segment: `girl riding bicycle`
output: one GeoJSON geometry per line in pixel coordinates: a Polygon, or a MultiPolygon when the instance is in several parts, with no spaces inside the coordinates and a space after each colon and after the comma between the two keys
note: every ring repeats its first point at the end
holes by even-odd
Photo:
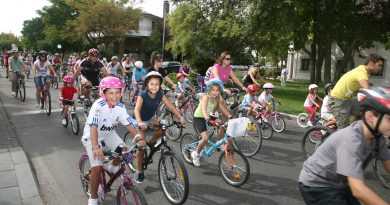
{"type": "Polygon", "coordinates": [[[68,119],[68,115],[67,117],[69,106],[74,106],[73,97],[76,92],[80,98],[80,93],[74,86],[73,88],[74,79],[70,76],[66,76],[63,78],[64,86],[61,88],[59,96],[59,100],[63,107],[64,111],[62,122],[63,125],[66,125],[67,121],[65,120],[68,119]]]}
{"type": "Polygon", "coordinates": [[[178,79],[176,93],[175,95],[177,99],[176,98],[175,105],[178,110],[180,107],[180,105],[179,105],[184,97],[184,94],[187,88],[191,90],[193,94],[195,91],[193,87],[191,86],[186,82],[185,81],[185,77],[188,75],[186,74],[182,72],[183,73],[178,73],[176,76],[177,81],[178,79]]]}
{"type": "MultiPolygon", "coordinates": [[[[275,100],[279,102],[281,102],[278,100],[271,94],[274,88],[274,85],[271,83],[267,83],[263,85],[263,91],[259,97],[258,100],[261,106],[263,106],[265,110],[264,115],[265,116],[266,116],[271,113],[271,109],[270,104],[271,106],[271,100],[275,100]]],[[[266,118],[262,119],[266,122],[268,122],[268,120],[266,118]]]]}
{"type": "MultiPolygon", "coordinates": [[[[102,150],[102,142],[104,141],[105,145],[111,150],[116,151],[122,148],[125,152],[127,149],[125,144],[115,131],[119,122],[126,127],[129,132],[134,136],[137,137],[138,135],[137,131],[133,125],[132,121],[125,108],[124,104],[119,102],[123,94],[124,84],[120,79],[111,76],[102,79],[99,86],[99,90],[101,98],[95,101],[91,108],[88,118],[85,124],[83,135],[81,140],[86,149],[90,162],[92,170],[89,176],[90,188],[90,193],[91,195],[88,201],[88,205],[97,205],[98,201],[97,197],[98,185],[103,168],[104,156],[102,150]]],[[[114,173],[119,169],[120,158],[118,157],[113,160],[109,167],[114,173]]]]}
{"type": "Polygon", "coordinates": [[[321,118],[325,120],[326,120],[326,122],[325,126],[329,127],[336,124],[336,119],[334,115],[330,106],[330,92],[334,86],[334,84],[333,83],[329,83],[324,86],[324,91],[326,96],[323,99],[323,103],[321,107],[321,118]]]}
{"type": "MultiPolygon", "coordinates": [[[[191,156],[193,160],[193,164],[196,166],[200,166],[200,154],[209,139],[209,136],[207,131],[207,127],[206,123],[210,120],[216,120],[213,118],[211,118],[210,113],[217,111],[219,109],[223,115],[229,118],[231,117],[230,113],[226,109],[220,102],[220,95],[224,88],[223,82],[219,78],[215,78],[206,82],[208,92],[200,97],[200,102],[194,113],[194,120],[193,120],[195,127],[201,136],[201,140],[200,140],[196,150],[191,153],[191,156]]],[[[225,130],[221,127],[218,132],[218,139],[220,139],[224,136],[225,130]]]]}
{"type": "Polygon", "coordinates": [[[317,95],[318,87],[316,84],[310,84],[308,89],[309,91],[309,93],[304,103],[304,109],[310,112],[309,120],[307,123],[308,126],[313,126],[313,119],[315,115],[315,114],[320,107],[320,106],[316,101],[317,98],[322,101],[324,100],[319,96],[317,95]]]}
{"type": "Polygon", "coordinates": [[[249,116],[252,115],[253,112],[252,111],[258,107],[256,97],[256,95],[259,90],[259,88],[257,84],[252,84],[247,86],[247,93],[244,97],[241,103],[240,108],[241,111],[247,111],[247,115],[249,116]]]}
{"type": "MultiPolygon", "coordinates": [[[[153,118],[158,107],[161,102],[177,117],[180,119],[180,122],[183,126],[186,122],[185,119],[181,116],[180,112],[177,111],[174,106],[164,94],[161,87],[163,81],[163,77],[156,71],[150,71],[146,76],[144,82],[144,87],[145,89],[140,92],[135,106],[134,113],[138,129],[140,129],[141,136],[134,138],[134,142],[141,146],[145,146],[146,139],[145,136],[145,132],[148,127],[148,124],[154,125],[158,125],[158,120],[153,118]]],[[[137,161],[137,165],[136,182],[140,183],[144,180],[144,175],[142,167],[143,151],[139,150],[136,156],[137,161]]],[[[163,131],[162,128],[157,128],[152,139],[148,142],[149,146],[153,146],[156,142],[162,135],[163,131]]]]}

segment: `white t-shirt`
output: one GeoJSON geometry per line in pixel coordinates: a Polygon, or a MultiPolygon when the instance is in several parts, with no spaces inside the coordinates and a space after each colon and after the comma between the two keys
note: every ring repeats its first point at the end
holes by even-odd
{"type": "Polygon", "coordinates": [[[267,94],[266,91],[263,91],[259,97],[258,100],[261,105],[266,105],[269,101],[270,103],[270,100],[274,97],[270,94],[267,94]]]}
{"type": "Polygon", "coordinates": [[[118,61],[114,66],[111,61],[109,64],[108,62],[107,69],[108,73],[113,75],[117,75],[118,73],[118,69],[120,65],[120,64],[118,61]]]}
{"type": "Polygon", "coordinates": [[[92,125],[96,125],[98,129],[98,140],[101,141],[106,140],[111,134],[115,134],[115,131],[119,122],[126,127],[130,125],[132,121],[130,117],[125,108],[124,104],[118,102],[118,104],[112,108],[109,108],[107,103],[103,98],[99,98],[101,99],[96,100],[92,106],[89,112],[88,118],[85,124],[84,130],[83,132],[82,141],[90,140],[90,128],[92,125]]]}
{"type": "Polygon", "coordinates": [[[133,71],[134,65],[132,61],[131,60],[128,64],[126,61],[123,61],[122,64],[123,67],[127,70],[131,72],[133,71]]]}
{"type": "Polygon", "coordinates": [[[329,96],[327,95],[323,98],[323,102],[321,108],[321,114],[330,113],[332,113],[332,111],[329,105],[330,101],[329,96]]]}
{"type": "MultiPolygon", "coordinates": [[[[313,106],[313,104],[311,100],[310,101],[309,97],[307,97],[304,103],[304,107],[309,107],[313,106]]],[[[314,101],[317,97],[317,95],[315,94],[308,94],[311,95],[311,96],[313,100],[314,101]]]]}
{"type": "Polygon", "coordinates": [[[281,75],[287,75],[288,73],[288,71],[285,67],[283,70],[282,68],[281,75]]]}
{"type": "Polygon", "coordinates": [[[50,75],[50,71],[49,67],[51,64],[47,59],[46,63],[45,61],[41,67],[41,64],[39,59],[37,59],[34,63],[34,64],[36,68],[36,73],[35,77],[41,76],[45,76],[50,75]]]}

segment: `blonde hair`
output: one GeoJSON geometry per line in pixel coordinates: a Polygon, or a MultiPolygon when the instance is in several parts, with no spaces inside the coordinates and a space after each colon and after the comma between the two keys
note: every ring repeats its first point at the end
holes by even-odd
{"type": "MultiPolygon", "coordinates": [[[[218,87],[219,93],[219,95],[221,95],[222,91],[220,86],[216,84],[212,84],[214,85],[211,85],[209,90],[208,91],[207,96],[210,97],[210,94],[209,96],[212,87],[216,87],[214,86],[218,87]]],[[[217,96],[217,97],[215,98],[217,103],[218,105],[220,100],[219,97],[221,96],[217,96]]]]}

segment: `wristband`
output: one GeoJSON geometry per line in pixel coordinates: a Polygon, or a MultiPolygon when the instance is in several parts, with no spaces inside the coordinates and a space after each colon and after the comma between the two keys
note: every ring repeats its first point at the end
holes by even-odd
{"type": "Polygon", "coordinates": [[[92,146],[92,151],[96,149],[100,149],[100,145],[96,145],[92,146]]]}

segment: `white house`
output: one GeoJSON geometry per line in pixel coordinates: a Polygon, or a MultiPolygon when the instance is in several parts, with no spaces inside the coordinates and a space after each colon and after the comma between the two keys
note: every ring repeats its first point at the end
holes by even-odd
{"type": "MultiPolygon", "coordinates": [[[[289,50],[287,61],[287,68],[289,72],[288,76],[288,80],[308,82],[310,78],[310,63],[311,65],[310,57],[307,53],[302,50],[289,50]]],[[[378,43],[373,47],[369,49],[365,49],[361,50],[361,55],[366,56],[370,53],[375,53],[385,58],[384,66],[382,72],[376,75],[371,75],[370,81],[373,85],[377,86],[381,86],[390,87],[390,50],[386,50],[383,44],[378,43]]],[[[342,50],[335,44],[332,45],[331,58],[332,61],[331,66],[331,77],[332,79],[336,68],[336,65],[341,62],[343,55],[342,50]]],[[[354,60],[355,67],[363,63],[365,57],[360,57],[355,53],[354,60]]],[[[354,68],[352,67],[345,69],[345,73],[346,72],[354,68]]],[[[306,45],[306,49],[310,50],[310,45],[306,45]]],[[[321,78],[323,79],[323,73],[321,78]]]]}

